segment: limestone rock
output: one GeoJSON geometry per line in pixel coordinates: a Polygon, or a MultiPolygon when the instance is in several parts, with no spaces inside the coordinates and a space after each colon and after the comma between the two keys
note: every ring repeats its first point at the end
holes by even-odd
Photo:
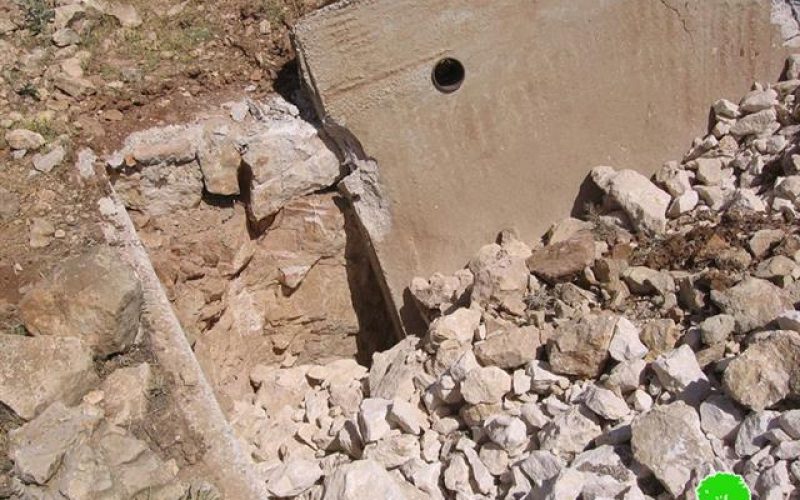
{"type": "Polygon", "coordinates": [[[767,254],[771,248],[782,240],[784,236],[784,232],[778,229],[764,229],[756,232],[749,240],[748,245],[755,258],[762,258],[767,255],[767,254]]]}
{"type": "Polygon", "coordinates": [[[36,285],[20,302],[20,314],[28,331],[35,335],[49,335],[63,337],[78,336],[100,356],[106,356],[123,351],[131,345],[138,331],[143,298],[140,284],[132,269],[124,263],[116,250],[101,246],[63,262],[51,276],[36,285]]]}
{"type": "Polygon", "coordinates": [[[300,119],[288,119],[277,120],[249,140],[247,149],[241,157],[252,173],[250,211],[254,220],[260,221],[276,213],[292,198],[308,194],[333,185],[340,175],[340,166],[337,158],[321,139],[312,125],[300,119]]]}
{"type": "Polygon", "coordinates": [[[505,394],[511,390],[511,377],[503,370],[495,366],[476,368],[467,373],[466,377],[461,385],[461,392],[465,400],[471,404],[479,404],[484,403],[488,404],[500,402],[505,394]]]}
{"type": "Polygon", "coordinates": [[[567,411],[558,415],[540,431],[538,435],[541,449],[553,452],[555,455],[566,458],[581,452],[595,439],[601,435],[601,428],[589,412],[579,406],[571,406],[567,411]]]}
{"type": "Polygon", "coordinates": [[[776,318],[782,312],[793,307],[785,291],[767,281],[755,278],[748,278],[735,286],[723,291],[711,291],[711,299],[723,312],[735,317],[737,333],[745,333],[766,326],[776,318]]]}
{"type": "Polygon", "coordinates": [[[736,325],[734,317],[726,314],[712,316],[707,318],[698,325],[703,342],[707,345],[713,345],[721,342],[725,342],[734,331],[736,325]]]}
{"type": "Polygon", "coordinates": [[[55,227],[51,221],[41,217],[36,217],[31,220],[29,232],[29,243],[31,248],[45,248],[52,242],[55,232],[55,227]]]}
{"type": "Polygon", "coordinates": [[[800,336],[797,332],[787,331],[776,331],[751,345],[728,365],[724,373],[723,384],[726,392],[738,402],[752,409],[759,410],[772,406],[791,394],[796,395],[800,389],[800,336]]]}
{"type": "Polygon", "coordinates": [[[236,195],[240,194],[239,179],[239,170],[241,163],[241,156],[235,144],[229,140],[213,141],[209,139],[207,144],[198,151],[197,155],[203,177],[204,186],[209,193],[221,195],[236,195]]]}
{"type": "Polygon", "coordinates": [[[616,317],[609,314],[592,314],[567,323],[557,328],[548,344],[548,353],[550,365],[555,373],[583,377],[597,377],[602,371],[609,356],[608,350],[615,329],[616,317]]]}
{"type": "Polygon", "coordinates": [[[15,129],[5,133],[5,139],[11,149],[18,150],[36,150],[45,144],[45,140],[41,134],[25,129],[15,129]]]}
{"type": "Polygon", "coordinates": [[[510,452],[524,445],[528,440],[526,433],[526,427],[522,420],[518,418],[505,415],[498,415],[488,419],[484,425],[484,430],[491,441],[503,449],[510,452]]]}
{"type": "Polygon", "coordinates": [[[777,102],[778,93],[772,89],[767,89],[765,90],[754,90],[746,94],[739,103],[739,109],[744,113],[753,113],[772,108],[777,102]]]}
{"type": "Polygon", "coordinates": [[[103,382],[101,388],[104,392],[103,407],[106,413],[106,418],[116,425],[125,427],[146,416],[148,401],[148,395],[153,383],[152,369],[148,363],[142,363],[136,366],[120,368],[110,374],[103,382]]]}
{"type": "Polygon", "coordinates": [[[687,345],[683,345],[677,349],[658,358],[652,363],[652,367],[663,387],[679,398],[691,404],[699,404],[707,396],[711,389],[708,379],[701,369],[691,348],[687,345]]]}
{"type": "Polygon", "coordinates": [[[29,420],[35,417],[40,410],[56,401],[61,401],[67,404],[75,403],[98,382],[90,351],[79,339],[72,337],[27,337],[3,333],[0,337],[0,401],[23,419],[29,420]]]}
{"type": "Polygon", "coordinates": [[[778,327],[784,330],[788,330],[800,333],[800,311],[794,310],[790,311],[787,311],[779,315],[777,319],[777,323],[778,327]]]}
{"type": "Polygon", "coordinates": [[[415,390],[413,380],[415,374],[422,370],[416,354],[417,338],[410,336],[386,351],[377,353],[373,356],[373,363],[368,377],[369,394],[373,397],[388,399],[400,398],[409,401],[415,390]]]}
{"type": "Polygon", "coordinates": [[[92,406],[65,407],[61,402],[56,402],[43,411],[36,419],[9,433],[9,456],[14,462],[14,469],[17,476],[27,482],[44,485],[56,472],[66,451],[76,442],[88,439],[95,427],[102,418],[102,412],[92,406]]]}
{"type": "Polygon", "coordinates": [[[735,448],[736,454],[740,457],[747,457],[756,453],[769,443],[766,435],[769,431],[778,427],[778,418],[780,414],[774,411],[760,411],[748,414],[741,424],[735,440],[735,448]]]}
{"type": "Polygon", "coordinates": [[[769,130],[776,122],[776,113],[774,109],[766,109],[756,113],[745,116],[739,119],[731,128],[730,133],[735,136],[759,135],[769,130]]]}
{"type": "Polygon", "coordinates": [[[371,460],[361,460],[340,466],[325,478],[323,500],[338,500],[342,499],[359,500],[372,500],[379,498],[394,500],[413,500],[426,498],[421,492],[417,494],[411,492],[377,463],[371,460]]]}
{"type": "Polygon", "coordinates": [[[678,497],[683,493],[691,477],[693,469],[712,462],[714,457],[711,447],[701,430],[700,420],[695,410],[681,401],[677,401],[668,405],[658,406],[633,420],[631,444],[634,456],[641,464],[650,469],[671,495],[678,497]]]}
{"type": "Polygon", "coordinates": [[[323,473],[316,461],[300,459],[294,459],[282,464],[269,474],[270,478],[267,482],[267,488],[271,494],[277,497],[293,497],[301,494],[309,489],[322,477],[323,473]]]}
{"type": "Polygon", "coordinates": [[[611,358],[617,361],[628,361],[642,358],[647,354],[648,350],[646,346],[641,342],[640,337],[639,329],[625,317],[619,317],[615,326],[613,335],[609,345],[609,354],[611,358]]]}
{"type": "Polygon", "coordinates": [[[20,206],[19,197],[15,194],[9,191],[4,188],[0,187],[0,222],[5,222],[14,219],[19,211],[20,206]]]}
{"type": "Polygon", "coordinates": [[[630,413],[630,409],[623,399],[610,390],[599,387],[595,385],[591,385],[587,390],[584,397],[584,404],[596,414],[605,419],[610,420],[619,420],[630,413]]]}
{"type": "Polygon", "coordinates": [[[32,159],[34,168],[39,172],[48,173],[63,162],[66,153],[64,147],[59,145],[56,146],[48,152],[43,154],[35,154],[32,159]]]}
{"type": "Polygon", "coordinates": [[[364,449],[363,454],[363,459],[373,460],[386,469],[393,469],[398,467],[413,459],[419,459],[421,454],[420,444],[416,436],[407,434],[400,434],[385,437],[379,441],[367,444],[364,449]]]}
{"type": "Polygon", "coordinates": [[[532,254],[526,261],[528,267],[533,274],[549,282],[555,282],[562,279],[568,279],[580,272],[586,267],[591,265],[594,260],[595,254],[594,240],[590,232],[583,231],[578,233],[569,239],[534,250],[532,254]]]}
{"type": "Polygon", "coordinates": [[[622,275],[631,292],[638,295],[648,295],[657,294],[663,296],[675,290],[675,284],[674,280],[668,272],[659,271],[641,266],[634,266],[625,270],[622,275]]]}
{"type": "Polygon", "coordinates": [[[717,438],[721,440],[727,440],[734,435],[745,416],[744,411],[739,407],[729,398],[723,395],[712,395],[701,404],[699,408],[702,429],[706,434],[717,438]]]}
{"type": "Polygon", "coordinates": [[[480,323],[481,317],[481,312],[475,309],[460,308],[452,313],[436,319],[431,325],[429,330],[428,341],[431,346],[435,348],[448,340],[453,340],[461,344],[469,344],[471,343],[480,323]]]}
{"type": "Polygon", "coordinates": [[[521,469],[525,474],[535,485],[540,487],[545,483],[558,475],[564,466],[563,461],[558,457],[549,451],[541,450],[533,450],[530,454],[520,465],[521,469]]]}
{"type": "Polygon", "coordinates": [[[380,439],[390,432],[390,428],[388,421],[388,412],[393,402],[388,400],[376,398],[367,398],[362,401],[359,416],[359,423],[361,431],[361,435],[366,443],[380,440],[380,439]]]}
{"type": "Polygon", "coordinates": [[[475,280],[473,285],[472,300],[485,308],[490,306],[499,307],[513,313],[520,314],[525,310],[524,297],[527,293],[529,277],[529,271],[524,258],[518,255],[513,254],[497,244],[483,246],[478,253],[469,263],[469,268],[473,275],[475,280]]]}
{"type": "Polygon", "coordinates": [[[495,366],[505,369],[513,369],[524,365],[536,359],[537,350],[540,345],[539,332],[535,327],[517,327],[511,326],[499,332],[491,335],[486,340],[475,345],[474,352],[477,359],[483,366],[495,366]]]}
{"type": "Polygon", "coordinates": [[[468,302],[466,297],[471,289],[474,279],[470,269],[462,269],[450,276],[446,276],[440,273],[435,273],[428,279],[416,277],[412,280],[409,289],[416,302],[429,311],[437,311],[444,313],[448,311],[453,307],[468,302]]]}
{"type": "Polygon", "coordinates": [[[591,171],[591,176],[595,183],[605,192],[607,196],[617,204],[621,206],[633,223],[636,229],[648,232],[659,233],[664,232],[666,225],[666,211],[671,200],[670,195],[657,187],[641,174],[632,170],[615,171],[609,167],[596,167],[591,171]]]}

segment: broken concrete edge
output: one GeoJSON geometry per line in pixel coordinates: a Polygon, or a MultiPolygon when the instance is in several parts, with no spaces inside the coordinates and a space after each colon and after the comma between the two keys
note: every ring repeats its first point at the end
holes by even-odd
{"type": "Polygon", "coordinates": [[[144,300],[143,315],[149,326],[148,335],[153,354],[161,367],[176,382],[173,387],[176,403],[190,428],[202,436],[206,449],[202,460],[211,476],[211,480],[223,494],[223,498],[260,499],[267,497],[265,482],[259,479],[253,467],[253,463],[245,452],[222,411],[212,389],[196,359],[150,260],[145,247],[135,230],[132,220],[113,187],[109,184],[110,197],[116,209],[114,214],[108,217],[114,222],[115,234],[105,234],[110,244],[119,248],[123,257],[134,269],[141,282],[144,300]]]}
{"type": "MultiPolygon", "coordinates": [[[[381,268],[378,256],[374,246],[374,241],[380,241],[391,229],[391,212],[388,198],[385,194],[379,178],[379,168],[377,162],[366,154],[360,142],[346,127],[335,122],[326,112],[321,93],[317,89],[313,73],[306,62],[301,41],[292,31],[291,38],[296,54],[300,79],[309,98],[313,104],[321,127],[320,134],[328,137],[337,149],[336,153],[350,171],[338,183],[338,189],[353,207],[358,223],[358,228],[377,281],[386,302],[393,329],[395,339],[399,341],[405,336],[405,330],[399,313],[400,307],[396,304],[381,268]]],[[[343,8],[358,0],[342,0],[310,14],[304,18],[319,15],[321,11],[343,8]]]]}

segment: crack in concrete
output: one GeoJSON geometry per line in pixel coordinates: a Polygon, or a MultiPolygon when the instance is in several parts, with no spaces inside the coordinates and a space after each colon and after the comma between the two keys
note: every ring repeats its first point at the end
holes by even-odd
{"type": "MultiPolygon", "coordinates": [[[[675,14],[682,26],[684,32],[688,35],[690,39],[694,42],[693,33],[688,27],[688,23],[683,13],[676,7],[672,5],[666,0],[659,0],[660,3],[666,8],[675,14]]],[[[688,8],[688,2],[684,4],[684,8],[688,8]]]]}

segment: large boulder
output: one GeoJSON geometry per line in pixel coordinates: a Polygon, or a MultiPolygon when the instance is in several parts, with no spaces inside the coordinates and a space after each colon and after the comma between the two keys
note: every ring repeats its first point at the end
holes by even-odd
{"type": "Polygon", "coordinates": [[[56,401],[61,401],[70,404],[75,403],[98,382],[94,369],[91,353],[81,340],[73,337],[28,337],[3,333],[0,337],[0,401],[23,419],[29,420],[35,417],[40,410],[56,401]]]}
{"type": "Polygon", "coordinates": [[[670,494],[677,497],[682,494],[691,478],[694,469],[713,462],[714,456],[711,446],[701,430],[700,418],[694,409],[680,400],[668,405],[658,406],[635,419],[632,425],[631,444],[635,459],[652,471],[670,494]]]}
{"type": "Polygon", "coordinates": [[[126,350],[133,342],[138,331],[143,299],[141,285],[131,267],[124,263],[116,251],[108,247],[101,246],[63,262],[51,276],[36,285],[20,302],[20,314],[28,331],[37,336],[49,335],[63,337],[79,337],[94,350],[95,354],[104,357],[126,350]]]}

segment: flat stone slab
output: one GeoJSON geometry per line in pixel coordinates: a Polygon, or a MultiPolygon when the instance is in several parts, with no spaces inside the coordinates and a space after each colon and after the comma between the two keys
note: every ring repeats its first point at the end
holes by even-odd
{"type": "Polygon", "coordinates": [[[666,160],[679,158],[695,135],[705,134],[710,106],[719,97],[737,98],[745,93],[754,80],[776,80],[787,52],[783,42],[798,32],[790,9],[770,22],[774,7],[770,0],[495,0],[487,3],[464,0],[345,0],[305,17],[295,28],[295,40],[305,77],[329,133],[353,156],[377,161],[381,203],[375,203],[373,187],[362,188],[355,202],[375,250],[391,299],[398,310],[403,310],[405,289],[413,277],[455,271],[500,230],[513,227],[526,242],[536,240],[551,223],[582,207],[581,187],[591,167],[605,164],[651,174],[666,160]],[[458,87],[458,67],[450,66],[444,73],[457,83],[447,88],[433,84],[434,67],[444,58],[453,58],[462,64],[464,80],[458,87]]]}

